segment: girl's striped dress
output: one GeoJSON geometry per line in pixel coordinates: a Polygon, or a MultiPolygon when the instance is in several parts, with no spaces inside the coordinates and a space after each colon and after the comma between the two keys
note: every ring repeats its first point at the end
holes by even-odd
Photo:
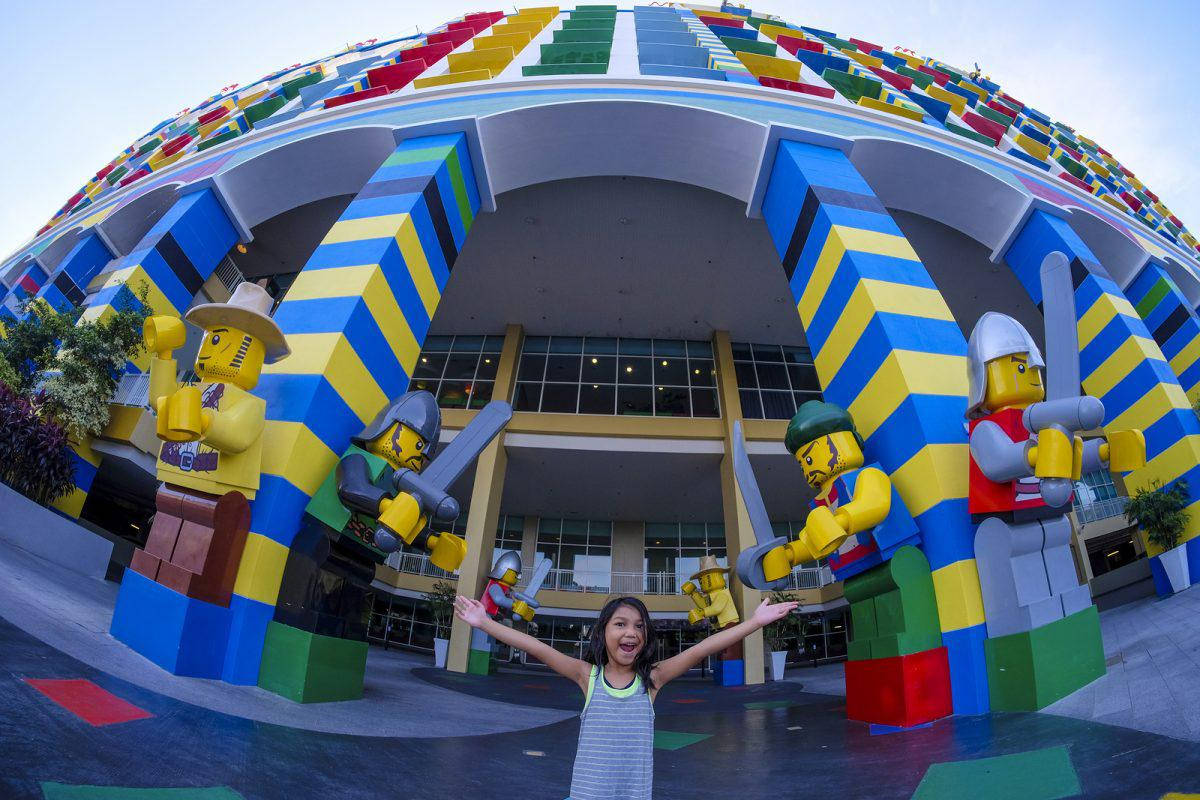
{"type": "Polygon", "coordinates": [[[652,787],[654,711],[649,694],[644,690],[640,677],[635,677],[631,685],[623,689],[615,689],[608,685],[599,666],[592,667],[582,718],[577,754],[572,775],[570,800],[650,800],[652,787]]]}

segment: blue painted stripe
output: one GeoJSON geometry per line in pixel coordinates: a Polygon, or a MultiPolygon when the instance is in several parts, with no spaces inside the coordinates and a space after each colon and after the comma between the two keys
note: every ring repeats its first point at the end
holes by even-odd
{"type": "Polygon", "coordinates": [[[1194,312],[1188,309],[1189,317],[1160,347],[1165,359],[1169,362],[1182,352],[1200,333],[1200,320],[1196,319],[1194,312]]]}
{"type": "Polygon", "coordinates": [[[1097,369],[1122,345],[1132,336],[1141,336],[1150,339],[1149,333],[1140,319],[1117,313],[1080,352],[1080,372],[1085,380],[1097,369]]]}
{"type": "Polygon", "coordinates": [[[298,529],[299,520],[310,499],[308,495],[281,476],[266,474],[262,474],[259,490],[251,505],[251,515],[250,530],[286,546],[290,545],[298,529]]]}
{"type": "Polygon", "coordinates": [[[990,705],[984,643],[987,637],[985,623],[971,627],[942,633],[943,643],[946,647],[950,669],[952,699],[955,715],[978,715],[988,713],[990,705]]]}
{"type": "Polygon", "coordinates": [[[394,237],[366,239],[332,243],[323,243],[313,252],[304,268],[305,271],[352,266],[379,264],[389,248],[397,246],[394,237]]]}
{"type": "MultiPolygon", "coordinates": [[[[1112,419],[1116,418],[1144,396],[1157,383],[1179,385],[1176,377],[1165,362],[1155,359],[1144,359],[1110,390],[1100,398],[1105,407],[1107,418],[1112,419]]],[[[1147,457],[1152,458],[1159,452],[1148,448],[1147,457]]]]}
{"type": "MultiPolygon", "coordinates": [[[[1200,424],[1197,420],[1195,413],[1190,409],[1172,409],[1163,414],[1160,418],[1142,428],[1146,443],[1148,453],[1161,453],[1187,435],[1195,434],[1200,435],[1200,424]]],[[[1200,483],[1196,486],[1200,490],[1200,483]]]]}
{"type": "Polygon", "coordinates": [[[342,453],[351,438],[362,430],[365,424],[322,375],[294,375],[269,373],[262,375],[253,393],[267,401],[268,419],[304,423],[313,434],[335,453],[342,453]]]}
{"type": "Polygon", "coordinates": [[[974,543],[975,527],[970,521],[967,498],[947,498],[914,518],[922,534],[922,549],[929,561],[931,569],[937,569],[964,559],[974,558],[974,543]]]}
{"type": "Polygon", "coordinates": [[[882,460],[884,453],[897,469],[927,444],[965,444],[967,440],[963,422],[967,404],[965,397],[910,394],[866,440],[867,460],[882,460]]]}

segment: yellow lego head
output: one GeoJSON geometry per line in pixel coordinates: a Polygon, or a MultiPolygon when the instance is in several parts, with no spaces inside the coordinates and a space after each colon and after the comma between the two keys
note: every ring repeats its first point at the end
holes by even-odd
{"type": "Polygon", "coordinates": [[[699,581],[701,588],[705,593],[709,593],[726,588],[726,581],[723,573],[718,571],[702,574],[699,581]]]}
{"type": "Polygon", "coordinates": [[[380,435],[366,443],[366,450],[385,459],[393,469],[407,468],[420,473],[429,462],[428,450],[429,444],[416,431],[396,421],[380,435]]]}
{"type": "Polygon", "coordinates": [[[1007,407],[1024,407],[1044,399],[1045,393],[1042,369],[1030,365],[1030,356],[1028,352],[1021,352],[996,358],[986,363],[986,390],[983,405],[992,412],[1007,407]]]}
{"type": "Polygon", "coordinates": [[[229,326],[221,326],[206,331],[195,362],[195,372],[200,378],[214,382],[231,383],[247,391],[257,384],[264,361],[265,349],[262,341],[245,331],[229,326]]]}
{"type": "Polygon", "coordinates": [[[795,456],[803,469],[806,482],[815,489],[819,489],[829,481],[846,471],[861,467],[865,460],[856,434],[852,431],[837,431],[813,440],[796,451],[795,456]]]}
{"type": "Polygon", "coordinates": [[[516,585],[519,577],[518,573],[511,569],[506,569],[503,575],[499,580],[506,585],[511,587],[516,585]]]}

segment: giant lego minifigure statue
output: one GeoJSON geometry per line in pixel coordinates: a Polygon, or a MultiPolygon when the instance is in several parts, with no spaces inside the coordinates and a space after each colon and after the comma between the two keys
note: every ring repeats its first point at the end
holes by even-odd
{"type": "Polygon", "coordinates": [[[179,386],[172,351],[185,343],[185,329],[178,317],[152,316],[144,323],[144,342],[151,353],[149,403],[157,416],[157,435],[164,440],[157,463],[157,476],[163,483],[156,497],[157,513],[144,548],[135,551],[131,569],[186,596],[228,607],[249,526],[249,504],[259,486],[266,401],[250,393],[257,383],[263,364],[281,360],[290,352],[282,332],[269,315],[274,301],[264,289],[252,283],[240,283],[228,302],[195,306],[183,318],[206,331],[193,368],[201,384],[179,386]]]}
{"type": "Polygon", "coordinates": [[[1099,399],[1081,394],[1073,287],[1066,257],[1052,252],[1040,266],[1049,366],[1025,328],[1013,318],[992,311],[981,316],[968,342],[970,471],[968,506],[976,523],[975,552],[986,620],[989,677],[993,708],[1008,710],[1039,708],[1104,673],[1103,654],[1089,587],[1079,583],[1070,550],[1071,528],[1065,514],[1079,475],[1104,468],[1119,472],[1136,468],[1145,463],[1145,442],[1140,430],[1119,431],[1084,442],[1077,433],[1100,428],[1105,410],[1099,399]],[[1078,666],[1074,674],[1055,680],[1057,697],[1040,690],[1050,672],[1069,669],[1078,666]]]}
{"type": "MultiPolygon", "coordinates": [[[[732,596],[727,586],[725,576],[731,570],[720,566],[714,556],[708,555],[701,558],[699,571],[681,586],[681,590],[697,606],[688,613],[688,623],[695,624],[708,619],[711,623],[713,630],[720,630],[737,624],[741,621],[732,596]],[[699,581],[699,588],[692,582],[699,581]]],[[[718,685],[731,686],[744,684],[744,662],[742,641],[740,640],[715,656],[713,660],[713,678],[718,685]]]]}
{"type": "MultiPolygon", "coordinates": [[[[525,589],[521,591],[515,589],[522,570],[521,555],[514,551],[505,551],[495,561],[480,598],[487,614],[495,618],[509,616],[513,621],[522,620],[530,623],[541,604],[535,599],[552,565],[547,558],[539,562],[525,589]]],[[[490,669],[492,638],[479,629],[473,627],[468,660],[468,673],[486,675],[490,669]]]]}
{"type": "Polygon", "coordinates": [[[414,390],[394,399],[355,437],[308,504],[301,527],[289,550],[273,621],[269,627],[259,685],[301,702],[355,699],[362,695],[371,589],[376,564],[403,545],[429,552],[430,563],[450,573],[459,568],[466,551],[466,541],[447,530],[435,531],[434,525],[449,527],[459,515],[459,504],[446,492],[511,418],[511,406],[501,401],[489,403],[442,451],[438,449],[441,425],[440,411],[432,393],[414,390]],[[310,663],[275,669],[274,653],[291,647],[291,639],[320,637],[321,647],[305,649],[310,663]]]}
{"type": "Polygon", "coordinates": [[[735,423],[734,470],[758,543],[738,555],[736,574],[745,584],[758,589],[781,589],[793,567],[827,557],[834,575],[844,582],[853,622],[846,672],[848,717],[862,721],[904,726],[917,724],[951,714],[947,653],[942,642],[929,562],[916,546],[921,539],[917,526],[888,476],[875,464],[864,464],[863,443],[848,412],[832,403],[807,401],[789,423],[784,444],[802,467],[804,479],[817,493],[800,535],[790,541],[773,533],[743,442],[740,423],[735,423]]]}

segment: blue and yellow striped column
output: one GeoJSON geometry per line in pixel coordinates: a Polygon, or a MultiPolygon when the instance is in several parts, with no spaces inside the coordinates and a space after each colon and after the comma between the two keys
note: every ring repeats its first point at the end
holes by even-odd
{"type": "Polygon", "coordinates": [[[1162,267],[1151,260],[1126,289],[1124,293],[1160,348],[1190,401],[1200,400],[1200,321],[1185,297],[1162,267]]]}
{"type": "MultiPolygon", "coordinates": [[[[1065,221],[1039,210],[1034,212],[1004,257],[1036,303],[1042,299],[1038,271],[1045,255],[1058,249],[1072,260],[1080,355],[1080,368],[1083,390],[1103,401],[1106,413],[1104,430],[1141,429],[1146,436],[1147,464],[1124,479],[1130,493],[1159,479],[1167,489],[1181,478],[1186,479],[1195,499],[1200,482],[1200,425],[1180,382],[1137,310],[1106,273],[1093,254],[1065,221]]],[[[1200,576],[1200,498],[1189,505],[1189,523],[1184,535],[1193,576],[1200,576]]],[[[1150,556],[1159,551],[1150,546],[1150,556]]]]}
{"type": "Polygon", "coordinates": [[[921,529],[924,549],[932,569],[943,641],[948,650],[955,712],[973,714],[988,710],[987,680],[983,654],[984,616],[973,549],[974,529],[966,509],[968,462],[964,418],[967,389],[966,342],[941,295],[920,260],[878,198],[843,153],[834,149],[784,140],[779,144],[762,210],[788,278],[827,400],[849,409],[866,441],[866,461],[877,461],[893,481],[921,529]]]}
{"type": "Polygon", "coordinates": [[[81,305],[85,299],[88,284],[112,259],[114,255],[100,237],[94,232],[84,233],[56,268],[52,278],[45,283],[37,293],[37,298],[44,300],[55,309],[64,310],[81,305]]]}
{"type": "Polygon", "coordinates": [[[409,379],[443,289],[480,204],[465,135],[458,133],[417,138],[403,142],[373,175],[318,246],[274,315],[293,351],[291,356],[265,369],[255,393],[267,400],[262,481],[252,507],[251,527],[231,604],[233,619],[223,678],[231,683],[256,684],[267,623],[272,619],[288,550],[308,502],[347,445],[388,401],[407,390],[409,379]]]}

